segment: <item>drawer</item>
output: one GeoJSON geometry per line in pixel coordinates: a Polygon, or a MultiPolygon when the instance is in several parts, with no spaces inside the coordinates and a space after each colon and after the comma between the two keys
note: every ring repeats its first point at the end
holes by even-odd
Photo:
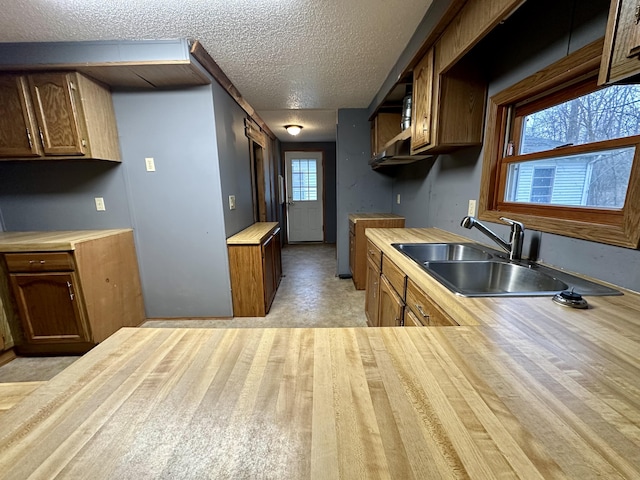
{"type": "Polygon", "coordinates": [[[382,273],[388,280],[400,297],[404,302],[405,296],[405,291],[406,277],[404,273],[387,257],[383,255],[382,258],[382,273]]]}
{"type": "Polygon", "coordinates": [[[5,254],[5,258],[9,272],[34,272],[57,271],[74,271],[73,255],[69,252],[47,252],[45,253],[17,253],[5,254]]]}
{"type": "Polygon", "coordinates": [[[367,240],[367,257],[376,265],[378,270],[381,268],[382,253],[380,249],[371,242],[371,240],[367,240]]]}
{"type": "Polygon", "coordinates": [[[406,305],[423,325],[428,326],[454,326],[458,324],[438,306],[430,300],[427,294],[420,289],[410,278],[407,282],[406,301],[406,305]]]}

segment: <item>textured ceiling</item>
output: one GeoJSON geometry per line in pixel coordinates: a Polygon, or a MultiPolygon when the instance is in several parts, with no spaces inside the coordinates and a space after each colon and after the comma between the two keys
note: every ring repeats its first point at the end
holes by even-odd
{"type": "Polygon", "coordinates": [[[255,108],[276,135],[283,141],[292,140],[281,127],[286,123],[300,123],[305,127],[295,141],[335,141],[335,121],[337,108],[362,108],[368,106],[426,12],[432,0],[31,0],[0,0],[0,42],[164,39],[187,38],[199,40],[249,103],[255,108]]]}

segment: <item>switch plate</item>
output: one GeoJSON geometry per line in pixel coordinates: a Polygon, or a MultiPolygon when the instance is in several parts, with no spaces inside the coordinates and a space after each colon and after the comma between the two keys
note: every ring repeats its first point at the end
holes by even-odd
{"type": "Polygon", "coordinates": [[[95,202],[96,210],[99,211],[105,211],[106,209],[104,199],[103,197],[95,197],[95,202]]]}
{"type": "Polygon", "coordinates": [[[468,205],[468,213],[467,211],[468,216],[475,216],[476,212],[476,200],[472,199],[470,199],[468,205]]]}
{"type": "Polygon", "coordinates": [[[236,200],[235,195],[229,195],[229,209],[231,210],[235,210],[236,206],[236,200]]]}
{"type": "Polygon", "coordinates": [[[154,172],[156,171],[154,159],[153,157],[149,157],[145,158],[146,171],[150,172],[154,172]]]}
{"type": "Polygon", "coordinates": [[[402,195],[398,194],[397,193],[396,202],[398,205],[401,204],[401,196],[402,195]]]}

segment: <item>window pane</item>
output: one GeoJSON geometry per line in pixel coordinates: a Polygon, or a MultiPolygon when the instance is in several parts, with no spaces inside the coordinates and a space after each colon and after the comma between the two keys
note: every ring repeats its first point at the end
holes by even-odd
{"type": "Polygon", "coordinates": [[[539,203],[556,205],[613,208],[623,208],[634,155],[635,146],[617,149],[527,162],[513,163],[509,164],[505,197],[505,201],[523,203],[539,203]]]}
{"type": "Polygon", "coordinates": [[[640,134],[640,85],[618,85],[608,87],[523,117],[523,127],[519,154],[550,150],[562,145],[572,144],[576,145],[636,135],[640,134]]]}
{"type": "Polygon", "coordinates": [[[317,182],[316,159],[292,159],[292,197],[294,201],[317,201],[317,182]]]}

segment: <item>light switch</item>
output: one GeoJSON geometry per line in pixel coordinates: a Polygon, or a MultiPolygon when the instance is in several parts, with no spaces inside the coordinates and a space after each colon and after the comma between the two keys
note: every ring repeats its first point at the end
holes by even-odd
{"type": "Polygon", "coordinates": [[[401,195],[399,194],[397,194],[396,202],[398,205],[401,204],[401,195]]]}
{"type": "Polygon", "coordinates": [[[95,197],[95,202],[96,210],[99,211],[105,211],[106,209],[103,197],[95,197]]]}
{"type": "Polygon", "coordinates": [[[154,159],[153,157],[149,157],[145,158],[146,171],[150,172],[154,172],[156,171],[154,159]]]}
{"type": "Polygon", "coordinates": [[[235,195],[229,195],[229,206],[230,210],[235,210],[236,206],[236,200],[235,195]]]}

